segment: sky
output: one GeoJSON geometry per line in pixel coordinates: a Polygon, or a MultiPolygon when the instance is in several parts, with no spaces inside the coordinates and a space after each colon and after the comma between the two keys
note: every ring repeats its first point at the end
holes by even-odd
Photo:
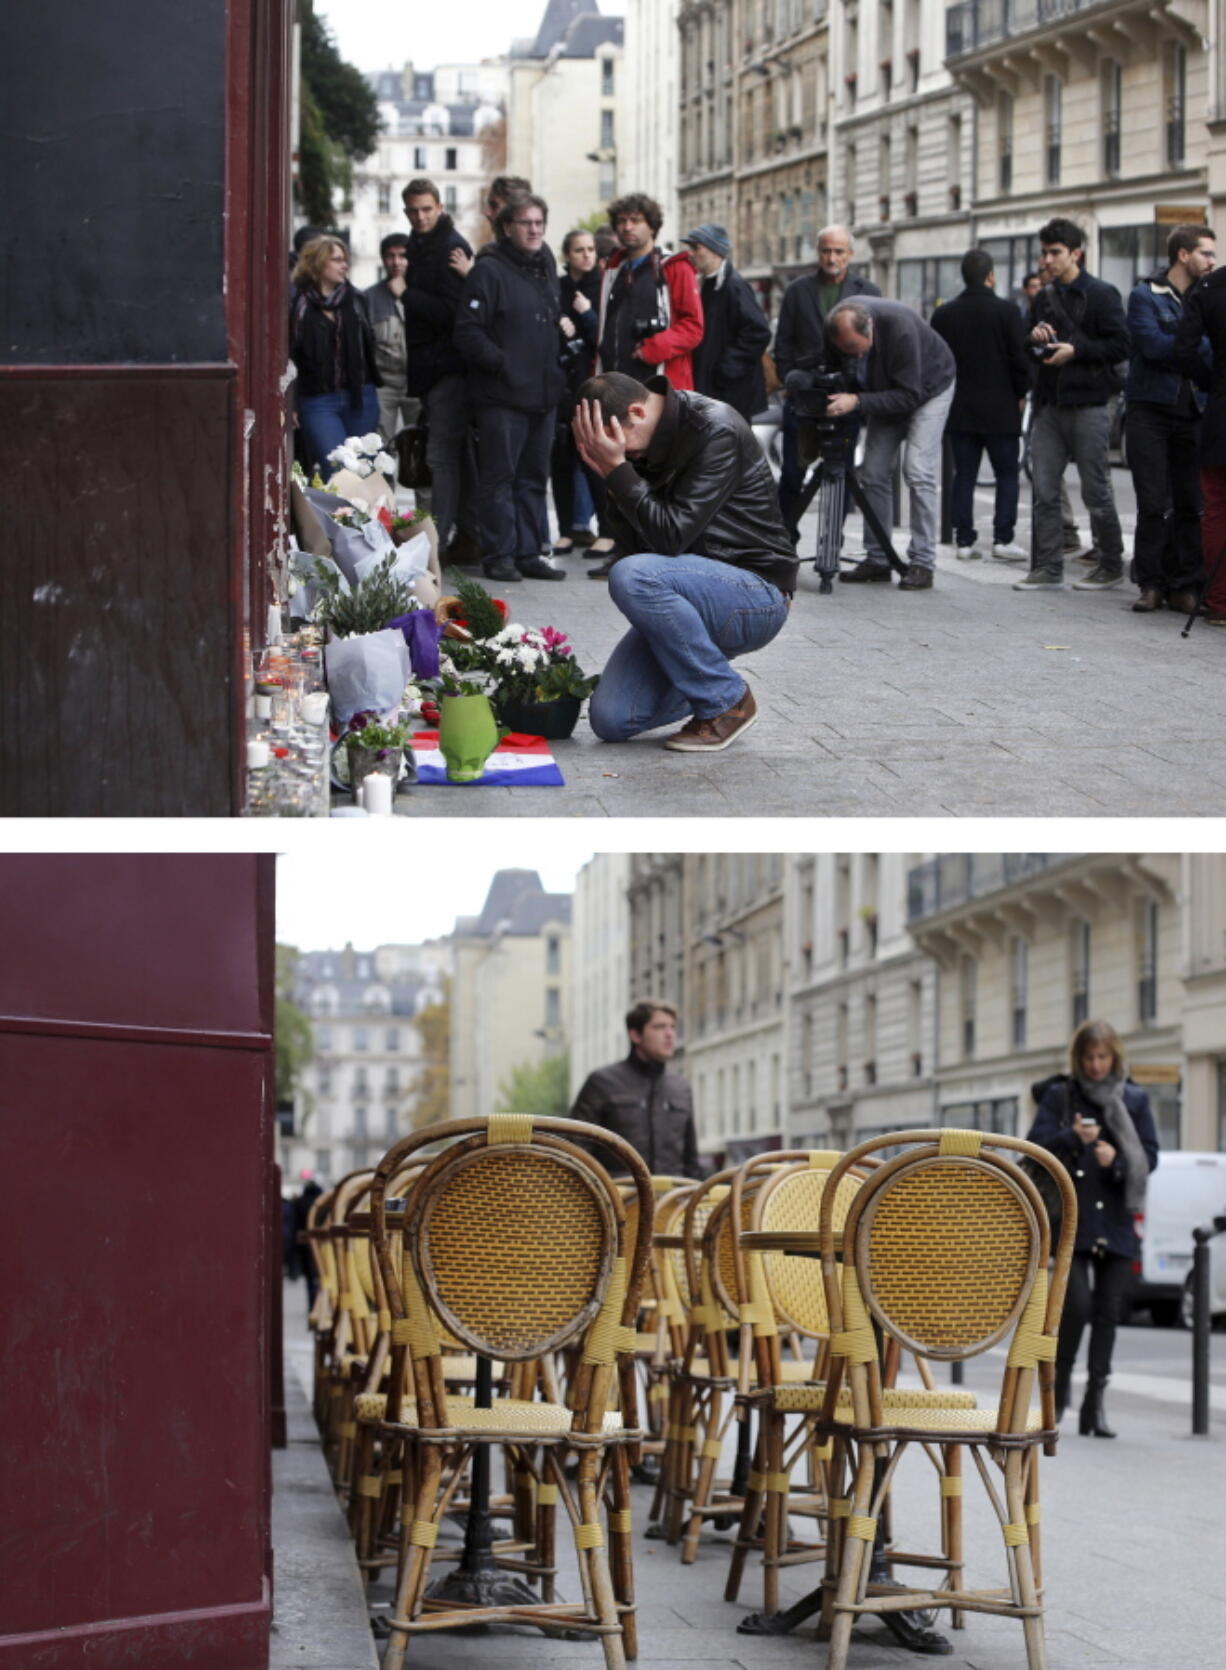
{"type": "Polygon", "coordinates": [[[385,943],[411,944],[451,932],[457,916],[479,914],[495,870],[506,868],[536,869],[547,892],[572,892],[577,871],[593,854],[591,833],[563,828],[546,832],[534,820],[525,820],[522,828],[504,826],[496,840],[475,822],[446,826],[433,819],[415,826],[397,821],[398,841],[372,851],[367,843],[363,860],[353,865],[329,863],[315,843],[303,844],[277,860],[277,939],[302,950],[341,948],[349,941],[364,951],[385,943]]]}
{"type": "MultiPolygon", "coordinates": [[[[477,61],[505,53],[514,37],[535,36],[546,8],[546,0],[456,0],[436,6],[409,4],[402,0],[316,0],[315,13],[328,21],[343,57],[363,71],[402,67],[409,60],[419,69],[430,70],[440,63],[477,61]]],[[[619,16],[625,8],[616,0],[592,0],[592,9],[619,16]]]]}

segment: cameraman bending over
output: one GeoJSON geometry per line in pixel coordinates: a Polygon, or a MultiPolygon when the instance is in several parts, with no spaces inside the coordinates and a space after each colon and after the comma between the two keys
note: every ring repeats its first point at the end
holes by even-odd
{"type": "Polygon", "coordinates": [[[605,479],[609,519],[620,548],[628,553],[611,569],[609,592],[632,626],[615,648],[590,703],[593,731],[608,742],[691,717],[663,746],[677,751],[714,752],[726,747],[757,718],[753,694],[728,661],[770,643],[785,622],[799,564],[780,516],[773,477],[750,427],[730,406],[689,391],[677,391],[660,375],[645,385],[624,374],[609,373],[590,378],[578,391],[573,429],[582,460],[605,479]]]}
{"type": "MultiPolygon", "coordinates": [[[[909,306],[873,297],[839,303],[828,316],[827,330],[832,349],[843,356],[852,391],[831,395],[826,410],[834,418],[858,412],[868,419],[861,479],[864,492],[884,528],[892,523],[892,474],[900,446],[907,441],[903,473],[910,491],[910,536],[907,567],[898,588],[907,591],[932,589],[939,521],[939,493],[942,438],[954,391],[955,363],[951,349],[909,306]]],[[[887,556],[865,519],[866,560],[839,576],[844,582],[889,582],[891,572],[887,556]]]]}
{"type": "Polygon", "coordinates": [[[1122,387],[1114,366],[1129,356],[1130,340],[1120,296],[1114,287],[1085,273],[1080,262],[1086,238],[1073,221],[1057,217],[1040,229],[1041,269],[1046,282],[1032,303],[1031,351],[1040,358],[1031,449],[1034,535],[1031,573],[1013,584],[1016,591],[1063,590],[1063,536],[1060,488],[1067,462],[1075,461],[1099,563],[1086,578],[1074,582],[1073,590],[1105,590],[1120,585],[1124,576],[1122,533],[1114,501],[1107,455],[1109,431],[1108,398],[1122,387]]]}

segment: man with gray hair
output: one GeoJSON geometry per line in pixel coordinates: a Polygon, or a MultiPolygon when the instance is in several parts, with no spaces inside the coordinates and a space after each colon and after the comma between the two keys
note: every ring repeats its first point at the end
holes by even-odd
{"type": "MultiPolygon", "coordinates": [[[[850,388],[829,398],[828,414],[835,417],[861,416],[868,422],[860,477],[864,493],[884,528],[892,522],[892,474],[900,447],[907,442],[902,472],[910,492],[910,536],[906,569],[898,588],[908,591],[932,588],[938,535],[940,467],[943,432],[953,398],[956,368],[951,348],[909,306],[877,297],[839,302],[827,319],[827,336],[833,355],[841,357],[850,388]]],[[[865,519],[866,559],[840,576],[844,582],[890,582],[890,561],[865,519]]]]}

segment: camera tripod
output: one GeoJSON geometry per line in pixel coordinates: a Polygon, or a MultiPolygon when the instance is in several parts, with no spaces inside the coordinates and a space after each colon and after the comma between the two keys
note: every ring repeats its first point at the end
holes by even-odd
{"type": "Polygon", "coordinates": [[[866,524],[885,552],[890,564],[901,576],[908,566],[895,552],[890,535],[869,502],[847,451],[846,442],[836,446],[825,444],[810,469],[799,497],[796,514],[797,524],[818,494],[818,524],[815,569],[820,578],[819,593],[828,595],[833,589],[832,580],[838,572],[847,492],[861,512],[866,524]]]}

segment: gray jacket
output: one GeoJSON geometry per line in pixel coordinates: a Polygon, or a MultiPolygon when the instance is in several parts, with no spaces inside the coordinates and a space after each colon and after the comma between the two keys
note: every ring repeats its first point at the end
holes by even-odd
{"type": "Polygon", "coordinates": [[[874,343],[868,355],[858,363],[859,380],[857,385],[857,361],[847,360],[853,386],[859,394],[859,408],[867,418],[904,419],[955,382],[956,359],[947,343],[908,305],[879,298],[862,297],[856,298],[873,317],[874,343]]]}
{"type": "Polygon", "coordinates": [[[364,291],[368,313],[374,333],[376,365],[384,387],[404,390],[407,376],[407,349],[403,305],[391,293],[385,281],[379,281],[364,291]]]}
{"type": "MultiPolygon", "coordinates": [[[[653,1175],[697,1177],[700,1173],[693,1114],[692,1091],[686,1080],[663,1065],[643,1062],[632,1051],[626,1059],[588,1074],[569,1116],[606,1128],[624,1139],[642,1156],[653,1175]]],[[[607,1164],[610,1155],[593,1142],[595,1155],[607,1164]]]]}

